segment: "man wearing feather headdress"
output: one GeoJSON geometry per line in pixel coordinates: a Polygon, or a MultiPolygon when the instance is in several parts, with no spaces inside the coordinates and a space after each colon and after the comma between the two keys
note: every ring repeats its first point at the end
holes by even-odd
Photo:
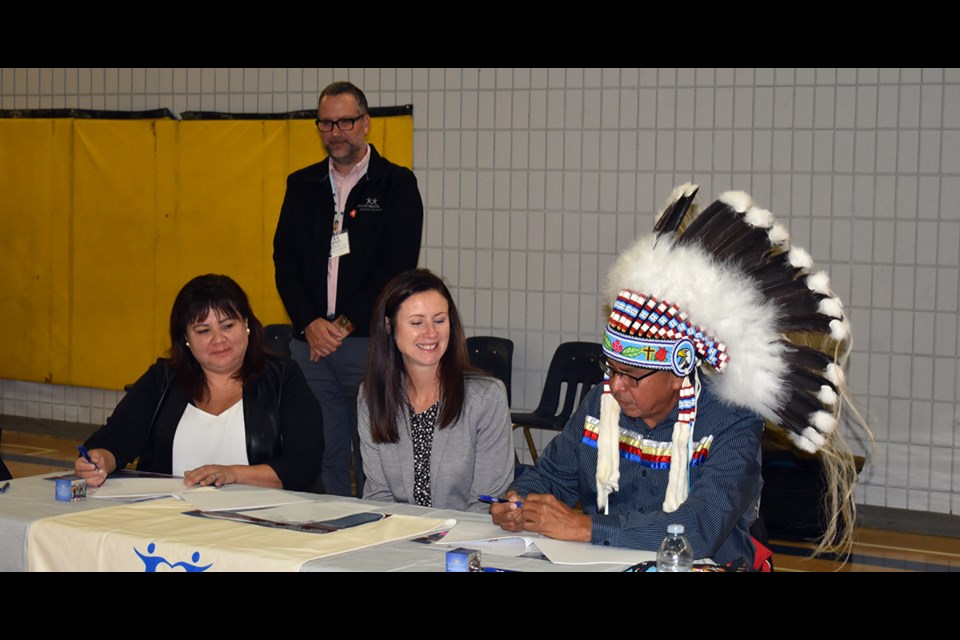
{"type": "Polygon", "coordinates": [[[822,452],[841,463],[828,467],[828,505],[833,515],[820,550],[849,546],[849,534],[839,529],[837,513],[852,523],[852,456],[834,455],[849,451],[837,427],[842,400],[846,399],[842,367],[849,348],[849,324],[824,272],[811,273],[812,261],[804,250],[790,247],[787,231],[743,192],[728,192],[697,215],[694,184],[677,187],[651,233],[621,255],[611,270],[606,291],[611,308],[603,337],[604,384],[593,389],[537,462],[536,468],[521,474],[505,497],[510,502],[491,506],[492,520],[506,530],[538,532],[549,537],[655,551],[671,523],[681,523],[698,559],[709,558],[722,565],[742,559],[759,570],[771,553],[749,533],[757,517],[761,490],[761,441],[764,422],[784,431],[799,449],[822,452]]]}

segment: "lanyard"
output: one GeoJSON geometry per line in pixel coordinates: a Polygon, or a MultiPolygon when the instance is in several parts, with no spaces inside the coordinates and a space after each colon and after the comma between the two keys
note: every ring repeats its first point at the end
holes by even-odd
{"type": "Polygon", "coordinates": [[[329,172],[329,178],[331,186],[335,215],[333,221],[333,228],[332,232],[334,236],[338,235],[342,227],[342,223],[344,216],[344,210],[339,207],[337,199],[337,195],[335,183],[332,170],[329,172]]]}

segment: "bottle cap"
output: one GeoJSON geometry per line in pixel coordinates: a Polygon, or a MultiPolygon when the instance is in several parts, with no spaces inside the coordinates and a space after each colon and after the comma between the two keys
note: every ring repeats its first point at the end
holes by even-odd
{"type": "Polygon", "coordinates": [[[680,534],[684,533],[684,526],[681,524],[672,524],[667,526],[667,532],[671,534],[680,534]]]}

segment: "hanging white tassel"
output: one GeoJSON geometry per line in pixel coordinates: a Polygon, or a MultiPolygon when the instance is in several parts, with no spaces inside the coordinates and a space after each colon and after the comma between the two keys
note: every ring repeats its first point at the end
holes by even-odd
{"type": "Polygon", "coordinates": [[[673,512],[686,500],[688,493],[688,481],[690,429],[689,423],[678,421],[674,425],[671,447],[671,458],[668,485],[663,505],[663,512],[673,512]]]}
{"type": "Polygon", "coordinates": [[[597,502],[598,511],[609,514],[608,496],[619,489],[619,427],[620,409],[619,405],[608,389],[608,382],[605,380],[605,390],[601,397],[600,422],[597,443],[597,466],[596,470],[597,502]]]}

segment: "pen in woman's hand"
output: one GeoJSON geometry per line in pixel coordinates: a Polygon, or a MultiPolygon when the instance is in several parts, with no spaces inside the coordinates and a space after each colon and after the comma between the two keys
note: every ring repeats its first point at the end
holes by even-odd
{"type": "Polygon", "coordinates": [[[478,499],[482,502],[489,504],[502,503],[508,503],[512,502],[517,505],[518,508],[523,506],[522,501],[511,501],[504,498],[495,497],[486,495],[481,495],[478,499]]]}
{"type": "Polygon", "coordinates": [[[77,449],[80,453],[83,458],[89,463],[94,465],[96,471],[101,471],[100,467],[92,460],[84,446],[80,445],[77,445],[77,449]]]}

